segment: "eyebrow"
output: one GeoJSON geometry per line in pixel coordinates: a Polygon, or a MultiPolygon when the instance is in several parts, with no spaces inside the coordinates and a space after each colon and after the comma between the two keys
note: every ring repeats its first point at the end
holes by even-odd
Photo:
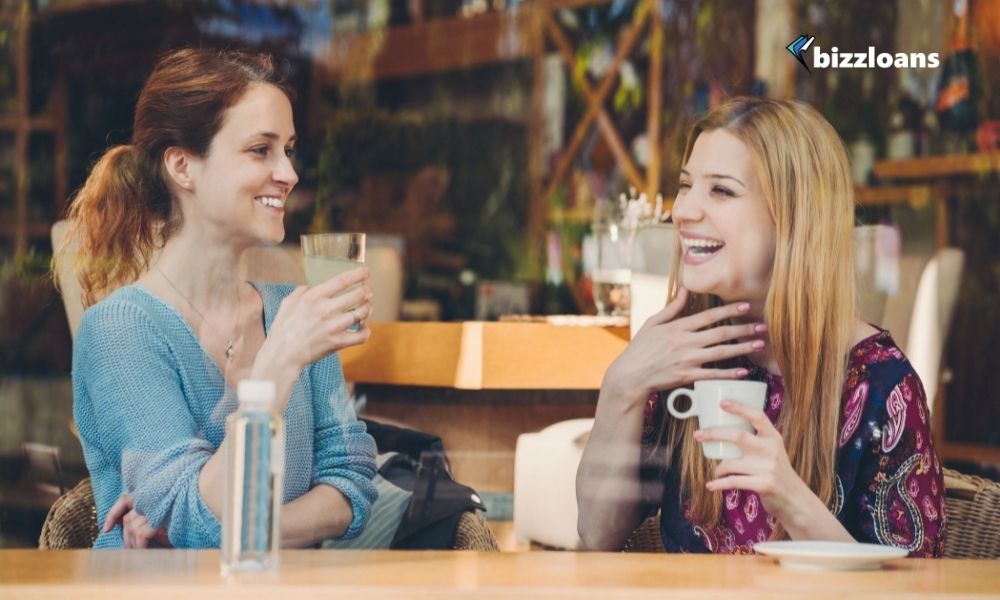
{"type": "MultiPolygon", "coordinates": [[[[272,132],[260,132],[250,136],[250,140],[259,137],[263,137],[272,140],[280,140],[280,135],[276,133],[272,132]]],[[[293,134],[288,141],[290,143],[297,141],[297,135],[293,134]]]]}
{"type": "MultiPolygon", "coordinates": [[[[734,181],[738,183],[743,187],[748,189],[748,186],[738,178],[729,175],[721,174],[716,174],[707,174],[703,177],[710,179],[728,179],[734,181]]],[[[685,169],[681,169],[681,174],[686,175],[690,177],[692,175],[685,169]]]]}

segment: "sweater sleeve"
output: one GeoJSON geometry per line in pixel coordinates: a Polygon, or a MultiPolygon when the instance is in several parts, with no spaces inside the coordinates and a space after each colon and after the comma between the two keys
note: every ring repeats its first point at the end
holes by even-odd
{"type": "Polygon", "coordinates": [[[315,482],[332,486],[342,492],[352,505],[353,515],[350,525],[342,537],[348,539],[358,536],[367,522],[372,504],[378,495],[372,481],[376,471],[375,457],[376,447],[373,438],[367,433],[365,424],[357,419],[353,406],[347,393],[338,356],[334,354],[312,364],[311,369],[315,423],[315,482]]]}
{"type": "MultiPolygon", "coordinates": [[[[103,302],[86,311],[80,326],[74,350],[74,377],[78,403],[87,404],[94,418],[79,425],[83,442],[97,452],[105,463],[119,469],[123,491],[131,496],[138,512],[146,516],[152,526],[166,528],[172,545],[185,548],[218,547],[221,539],[220,524],[201,498],[198,482],[201,469],[217,449],[200,434],[178,374],[178,364],[164,336],[148,313],[139,306],[128,302],[103,302]]],[[[111,506],[98,506],[98,521],[102,522],[111,506]]]]}

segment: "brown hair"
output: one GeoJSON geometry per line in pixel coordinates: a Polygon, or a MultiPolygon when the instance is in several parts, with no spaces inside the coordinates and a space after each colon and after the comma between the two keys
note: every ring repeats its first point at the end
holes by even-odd
{"type": "Polygon", "coordinates": [[[136,279],[148,266],[153,250],[161,246],[182,223],[167,184],[163,155],[168,148],[177,147],[200,157],[207,155],[212,140],[221,127],[226,110],[238,102],[252,84],[269,84],[277,87],[291,98],[283,69],[279,69],[270,55],[243,51],[200,48],[190,48],[170,52],[160,59],[139,95],[133,125],[132,144],[111,147],[94,166],[87,180],[75,197],[68,211],[69,230],[58,253],[65,252],[74,239],[80,242],[75,261],[75,270],[81,285],[84,306],[90,306],[111,290],[136,279]]]}
{"type": "MultiPolygon", "coordinates": [[[[769,328],[774,354],[783,377],[785,392],[779,425],[791,465],[813,492],[828,506],[833,498],[838,424],[848,356],[856,312],[853,266],[854,193],[846,151],[836,131],[815,109],[801,102],[737,97],[715,109],[694,126],[687,142],[683,163],[687,163],[698,135],[704,132],[723,129],[741,140],[750,152],[761,189],[776,230],[775,256],[765,306],[765,320],[769,328]]],[[[680,481],[682,494],[690,499],[693,521],[704,526],[716,526],[721,516],[721,494],[704,491],[713,469],[693,438],[694,420],[670,420],[667,437],[667,463],[679,456],[680,481]]],[[[686,315],[722,303],[715,296],[692,294],[686,315]]],[[[676,296],[683,267],[680,248],[676,248],[670,299],[676,296]]],[[[771,537],[785,537],[784,528],[778,523],[771,537]]]]}

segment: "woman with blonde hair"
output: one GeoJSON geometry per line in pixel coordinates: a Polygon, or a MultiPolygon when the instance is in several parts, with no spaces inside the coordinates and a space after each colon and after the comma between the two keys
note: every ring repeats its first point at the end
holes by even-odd
{"type": "Polygon", "coordinates": [[[668,306],[651,318],[605,374],[594,425],[577,477],[580,536],[589,548],[617,550],[643,518],[660,511],[661,535],[667,551],[748,553],[758,541],[773,539],[856,541],[903,547],[913,556],[940,556],[943,547],[944,489],[940,460],[932,445],[928,410],[920,379],[888,333],[858,319],[853,272],[853,189],[848,160],[841,139],[823,117],[804,103],[738,97],[712,111],[694,126],[685,149],[677,197],[671,214],[679,239],[668,306]],[[723,400],[722,409],[748,420],[757,433],[728,428],[698,430],[695,420],[670,419],[663,407],[664,393],[700,380],[756,380],[768,385],[763,411],[723,400]],[[742,452],[742,458],[711,462],[702,455],[702,442],[734,442],[742,452]]]}
{"type": "Polygon", "coordinates": [[[282,72],[269,55],[216,49],[187,49],[168,53],[158,62],[138,98],[131,143],[109,149],[97,163],[70,208],[71,239],[80,239],[76,268],[87,309],[80,324],[73,351],[74,412],[94,490],[98,519],[106,524],[94,547],[142,547],[155,542],[181,547],[218,547],[223,502],[225,419],[236,407],[235,386],[243,378],[273,380],[277,390],[275,411],[284,416],[286,431],[282,537],[287,546],[307,546],[332,538],[355,538],[365,529],[375,497],[375,442],[356,418],[345,387],[337,350],[365,342],[371,330],[364,324],[371,310],[367,269],[352,270],[311,288],[247,282],[238,276],[241,257],[251,246],[280,244],[284,236],[283,206],[298,179],[292,161],[296,138],[291,103],[282,72]]]}

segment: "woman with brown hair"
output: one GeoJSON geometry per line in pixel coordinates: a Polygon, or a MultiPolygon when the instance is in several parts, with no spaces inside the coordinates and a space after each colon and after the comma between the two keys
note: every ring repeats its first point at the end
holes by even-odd
{"type": "Polygon", "coordinates": [[[853,272],[853,188],[844,145],[828,122],[812,108],[800,102],[737,98],[717,108],[695,125],[686,146],[678,193],[671,216],[680,236],[668,306],[650,319],[604,377],[595,424],[578,473],[579,532],[587,547],[618,550],[641,520],[659,510],[663,543],[668,551],[751,553],[756,542],[772,539],[862,541],[905,548],[914,556],[939,556],[943,547],[944,489],[940,461],[932,445],[928,410],[920,380],[887,331],[876,329],[857,318],[853,272]],[[757,433],[728,428],[698,430],[694,420],[668,419],[662,404],[661,393],[708,379],[748,379],[768,384],[764,411],[725,401],[722,409],[747,419],[757,433]],[[712,463],[702,455],[702,442],[736,443],[743,457],[712,463]]]}
{"type": "Polygon", "coordinates": [[[351,271],[311,288],[247,282],[238,277],[240,258],[252,246],[280,243],[284,237],[283,204],[298,179],[291,160],[296,140],[289,91],[270,56],[235,51],[189,49],[168,53],[157,64],[138,98],[131,143],[107,150],[70,206],[71,238],[81,240],[75,266],[87,308],[75,339],[73,368],[74,412],[92,479],[99,521],[124,515],[129,528],[107,527],[98,538],[95,547],[144,546],[159,528],[174,547],[218,547],[224,482],[225,417],[236,408],[235,383],[244,378],[272,380],[277,386],[277,410],[286,423],[286,457],[281,524],[284,544],[303,547],[330,538],[357,536],[365,525],[374,499],[375,445],[352,411],[336,351],[367,340],[371,296],[366,268],[351,271]]]}

